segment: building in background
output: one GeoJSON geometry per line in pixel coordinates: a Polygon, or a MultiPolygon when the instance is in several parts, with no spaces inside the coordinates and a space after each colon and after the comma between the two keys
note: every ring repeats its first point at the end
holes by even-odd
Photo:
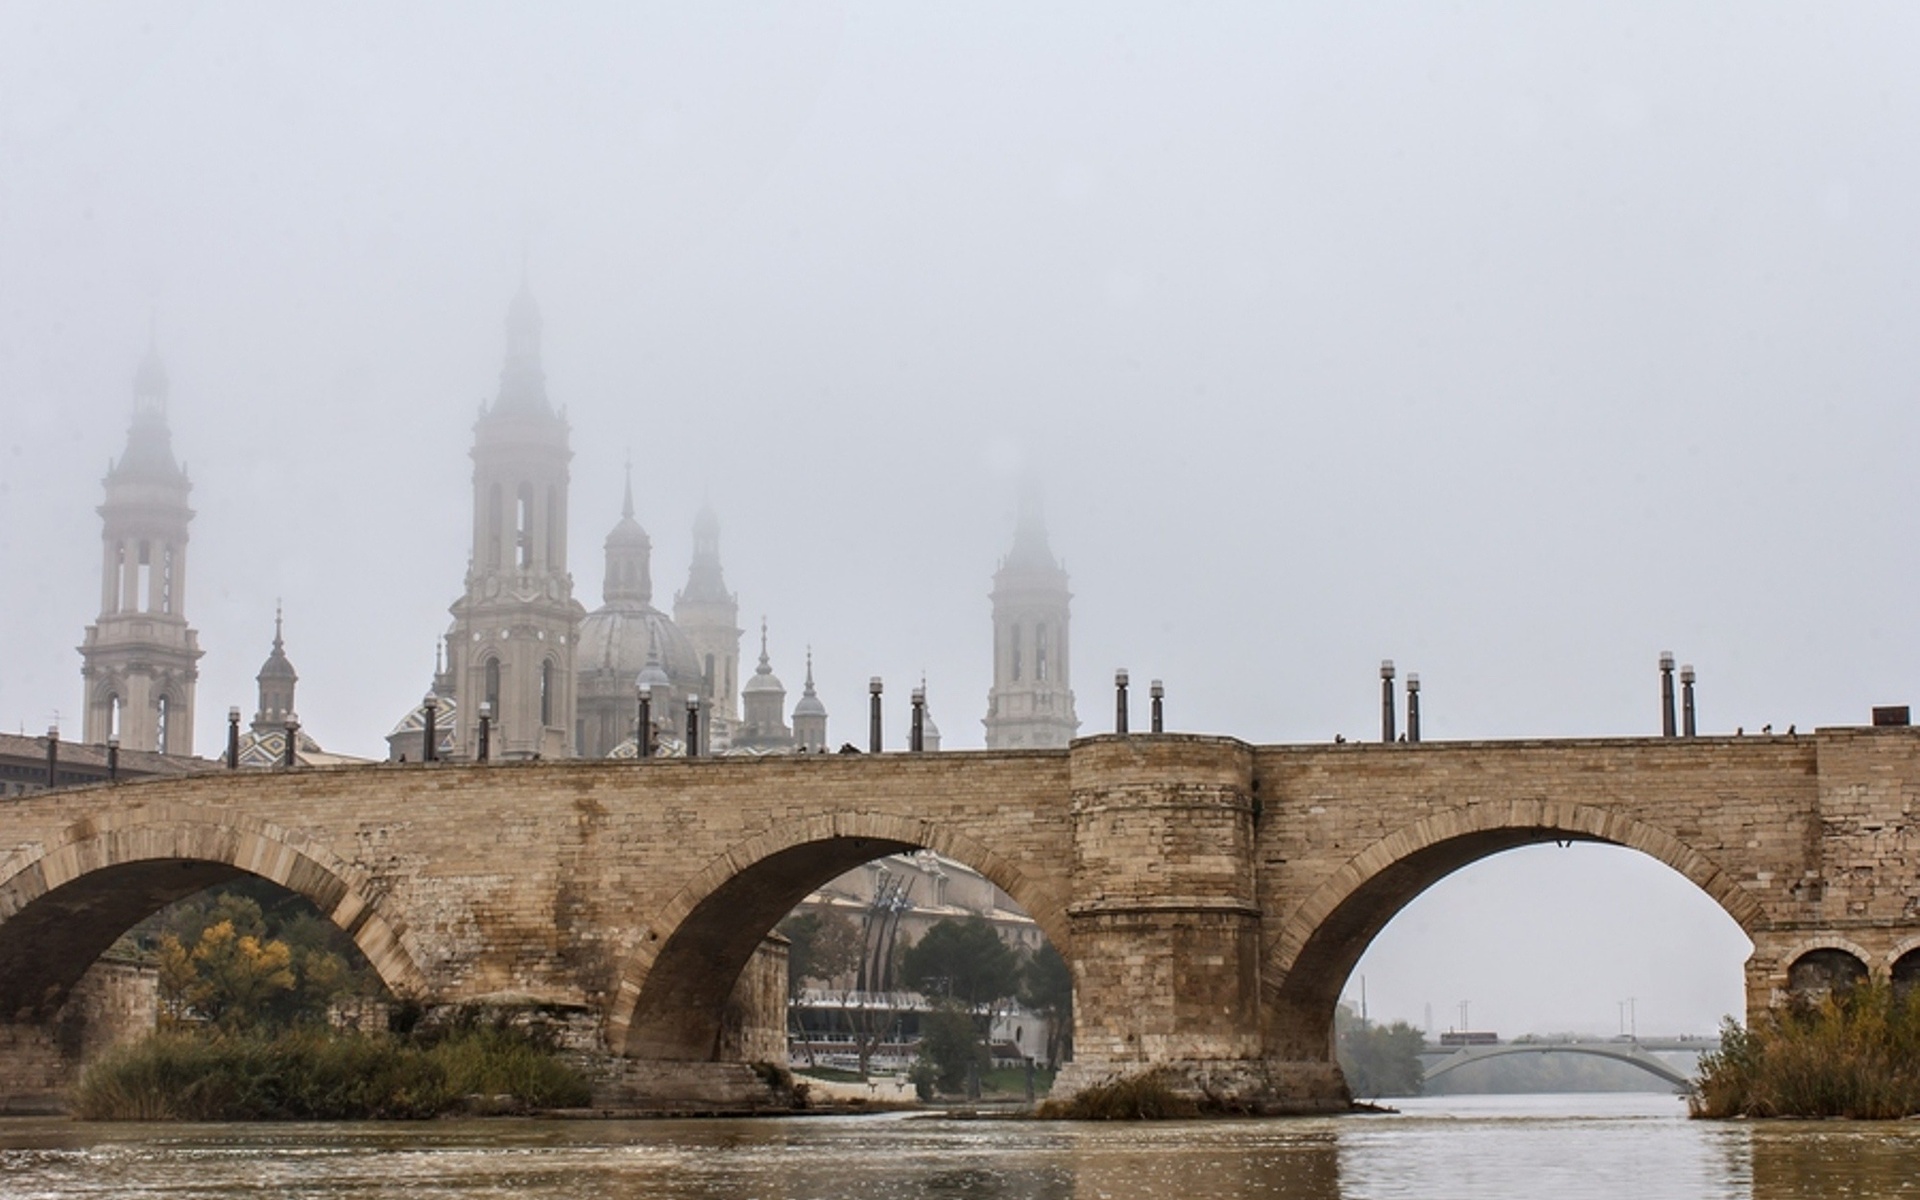
{"type": "Polygon", "coordinates": [[[191,482],[173,454],[167,417],[168,381],[155,347],[150,346],[135,376],[133,413],[125,451],[104,478],[101,609],[82,643],[84,691],[84,742],[99,746],[116,739],[124,749],[180,755],[192,754],[195,686],[202,651],[184,613],[191,482]]]}
{"type": "Polygon", "coordinates": [[[1064,748],[1079,728],[1070,684],[1069,593],[1067,575],[1050,550],[1037,490],[1029,484],[1022,492],[1013,545],[994,576],[992,603],[994,673],[984,723],[988,749],[1064,748]]]}

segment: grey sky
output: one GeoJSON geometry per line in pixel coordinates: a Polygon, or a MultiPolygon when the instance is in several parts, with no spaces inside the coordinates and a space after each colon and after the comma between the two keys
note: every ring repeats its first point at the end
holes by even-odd
{"type": "MultiPolygon", "coordinates": [[[[1871,704],[1916,700],[1914,499],[1920,12],[1904,5],[1070,5],[78,6],[0,3],[0,456],[0,726],[78,729],[78,640],[97,607],[99,477],[120,446],[151,312],[173,385],[172,428],[197,486],[186,612],[202,634],[199,745],[212,753],[227,704],[249,711],[281,596],[303,720],[328,748],[366,754],[424,688],[467,557],[469,424],[500,369],[503,317],[525,256],[545,317],[549,390],[573,419],[572,571],[591,608],[628,448],[662,606],[685,575],[693,511],[710,495],[744,617],[769,615],[775,666],[795,694],[809,643],[836,739],[854,737],[869,674],[904,694],[923,669],[948,746],[977,746],[989,674],[988,577],[1011,532],[1013,473],[1023,461],[1044,477],[1053,539],[1073,576],[1075,682],[1088,732],[1107,720],[1110,669],[1166,678],[1176,727],[1282,742],[1375,730],[1379,658],[1421,673],[1430,738],[1604,735],[1656,730],[1654,657],[1665,648],[1698,665],[1706,729],[1859,722],[1871,704]]],[[[1738,1003],[1741,942],[1700,896],[1681,963],[1731,953],[1718,1000],[1689,1000],[1667,1026],[1699,1028],[1738,1003]]],[[[1483,919],[1532,891],[1491,863],[1430,898],[1483,919]]],[[[1460,994],[1412,995],[1368,960],[1375,1014],[1447,1017],[1460,994]]],[[[1640,893],[1643,870],[1584,847],[1556,879],[1640,893]]],[[[1454,991],[1521,994],[1517,959],[1454,991]]],[[[1501,1025],[1562,1019],[1546,998],[1501,1025]]]]}

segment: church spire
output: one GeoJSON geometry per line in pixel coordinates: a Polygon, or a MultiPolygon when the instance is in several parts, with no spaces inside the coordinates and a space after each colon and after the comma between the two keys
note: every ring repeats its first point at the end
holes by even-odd
{"type": "Polygon", "coordinates": [[[252,729],[258,735],[272,730],[282,730],[295,712],[295,687],[298,675],[285,652],[283,634],[283,614],[281,606],[276,602],[275,632],[270,653],[256,677],[258,688],[258,707],[252,722],[252,729]]]}
{"type": "Polygon", "coordinates": [[[621,518],[604,541],[605,571],[603,579],[603,603],[610,605],[647,607],[651,602],[650,537],[634,516],[631,469],[629,459],[621,518]]]}
{"type": "Polygon", "coordinates": [[[1037,487],[1030,481],[1021,488],[1013,546],[994,576],[992,598],[994,635],[994,678],[985,719],[987,748],[1066,747],[1078,728],[1070,682],[1068,578],[1050,549],[1037,487]]]}
{"type": "Polygon", "coordinates": [[[542,354],[543,320],[524,270],[520,285],[509,306],[505,322],[506,354],[501,375],[497,409],[531,409],[544,413],[552,412],[546,396],[542,354]]]}

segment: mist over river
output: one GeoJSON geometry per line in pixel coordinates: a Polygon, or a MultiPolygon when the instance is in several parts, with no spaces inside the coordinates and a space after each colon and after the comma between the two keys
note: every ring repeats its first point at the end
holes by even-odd
{"type": "Polygon", "coordinates": [[[1458,1097],[1404,1101],[1398,1115],[1150,1124],[1087,1124],[897,1116],[619,1122],[508,1120],[401,1123],[193,1125],[90,1124],[41,1117],[0,1120],[0,1198],[26,1200],[84,1197],[215,1198],[261,1195],[312,1200],[513,1196],[517,1200],[803,1200],[950,1197],[1004,1200],[1236,1200],[1247,1197],[1317,1200],[1580,1200],[1694,1200],[1920,1196],[1920,1123],[1690,1122],[1678,1098],[1650,1094],[1458,1097]]]}

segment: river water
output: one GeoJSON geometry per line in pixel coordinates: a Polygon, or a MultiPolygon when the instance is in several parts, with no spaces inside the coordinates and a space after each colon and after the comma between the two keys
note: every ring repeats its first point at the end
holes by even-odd
{"type": "Polygon", "coordinates": [[[1642,1095],[1437,1098],[1404,1102],[1401,1114],[1160,1124],[1077,1124],[891,1116],[628,1122],[500,1120],[386,1124],[165,1125],[91,1124],[36,1118],[0,1119],[0,1198],[26,1200],[78,1197],[217,1198],[268,1196],[314,1200],[512,1197],[516,1200],[905,1200],[1237,1200],[1250,1197],[1313,1200],[1622,1200],[1786,1200],[1920,1196],[1920,1123],[1696,1122],[1672,1096],[1642,1095]]]}

